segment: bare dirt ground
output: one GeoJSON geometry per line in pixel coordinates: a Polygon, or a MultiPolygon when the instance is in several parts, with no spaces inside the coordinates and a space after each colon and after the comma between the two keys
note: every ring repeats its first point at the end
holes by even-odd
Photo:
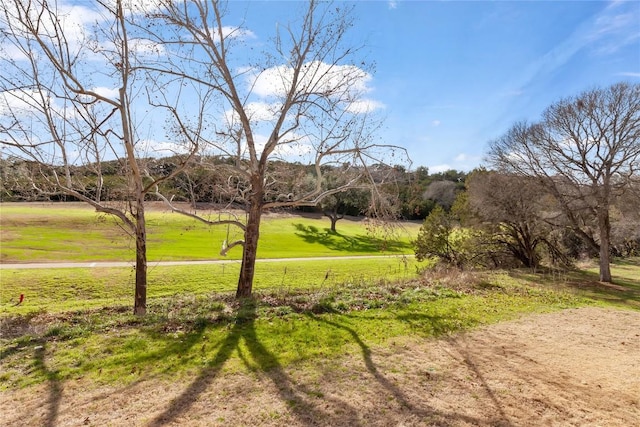
{"type": "Polygon", "coordinates": [[[354,334],[354,340],[362,352],[331,361],[314,361],[313,365],[284,368],[278,366],[270,371],[242,374],[211,370],[173,382],[158,379],[142,380],[126,386],[97,386],[82,379],[60,383],[49,383],[23,390],[0,394],[0,423],[6,426],[164,426],[260,425],[274,426],[636,426],[640,420],[640,312],[597,308],[581,308],[523,318],[436,340],[400,339],[383,347],[370,348],[354,334]]]}

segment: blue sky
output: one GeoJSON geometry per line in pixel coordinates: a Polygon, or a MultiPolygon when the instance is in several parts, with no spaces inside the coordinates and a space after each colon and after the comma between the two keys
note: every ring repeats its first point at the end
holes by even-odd
{"type": "MultiPolygon", "coordinates": [[[[433,172],[451,169],[470,170],[480,164],[488,141],[499,136],[518,120],[536,120],[546,106],[563,97],[570,96],[595,86],[604,86],[623,80],[640,83],[640,1],[607,2],[601,1],[465,1],[364,1],[356,3],[355,12],[356,21],[351,36],[354,41],[366,43],[367,59],[377,64],[368,97],[385,104],[381,114],[386,118],[383,133],[385,142],[402,145],[407,148],[415,166],[427,166],[433,172]]],[[[244,13],[245,24],[259,39],[266,39],[273,33],[275,20],[284,22],[299,10],[294,2],[231,2],[228,7],[232,13],[244,13]]]]}
{"type": "MultiPolygon", "coordinates": [[[[362,80],[366,90],[363,108],[375,108],[385,119],[380,135],[382,142],[406,147],[414,166],[427,166],[432,173],[449,169],[470,170],[481,164],[488,142],[504,133],[514,122],[521,120],[537,121],[543,109],[561,98],[598,86],[604,86],[624,80],[640,84],[640,1],[413,1],[393,0],[389,1],[359,1],[354,4],[355,24],[349,36],[354,45],[364,45],[364,59],[376,64],[373,78],[362,80]]],[[[277,29],[300,17],[306,6],[300,1],[231,1],[223,25],[231,29],[241,26],[246,31],[237,33],[255,54],[272,39],[277,29]]],[[[82,27],[88,29],[105,17],[95,14],[97,3],[90,0],[58,0],[59,10],[65,10],[67,39],[79,44],[82,27]]],[[[259,80],[247,81],[254,89],[253,108],[268,116],[268,100],[281,76],[277,67],[264,72],[259,80]]],[[[148,141],[140,147],[158,153],[174,149],[174,144],[155,126],[149,128],[148,141]]],[[[110,80],[100,81],[99,76],[105,73],[91,59],[89,66],[96,66],[94,91],[113,97],[117,92],[117,84],[110,80]]],[[[249,65],[241,49],[236,57],[238,70],[249,65]]],[[[12,56],[12,47],[0,42],[6,55],[12,56]]],[[[135,0],[135,4],[154,4],[156,0],[135,0]]],[[[20,104],[20,96],[14,96],[11,101],[20,104]]],[[[334,6],[341,7],[345,4],[337,1],[334,6]]]]}

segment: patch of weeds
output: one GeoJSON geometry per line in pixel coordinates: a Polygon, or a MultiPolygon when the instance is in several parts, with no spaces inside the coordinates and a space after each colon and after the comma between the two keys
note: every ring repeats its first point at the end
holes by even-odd
{"type": "Polygon", "coordinates": [[[39,329],[33,325],[38,322],[33,320],[47,313],[43,310],[39,310],[22,315],[12,315],[0,318],[0,337],[6,339],[10,339],[32,334],[37,334],[39,329]]]}
{"type": "Polygon", "coordinates": [[[193,324],[193,328],[196,330],[201,330],[208,326],[211,322],[210,319],[205,316],[197,316],[194,321],[193,324]]]}
{"type": "Polygon", "coordinates": [[[313,304],[310,310],[311,312],[316,314],[325,313],[332,313],[337,311],[334,306],[335,300],[335,296],[323,296],[320,300],[313,304]]]}
{"type": "Polygon", "coordinates": [[[325,396],[325,395],[322,391],[316,390],[309,390],[305,392],[308,396],[318,398],[324,398],[325,396]]]}
{"type": "Polygon", "coordinates": [[[66,333],[70,332],[69,331],[69,328],[64,325],[60,324],[56,324],[50,327],[49,327],[47,331],[42,335],[46,338],[55,337],[64,337],[66,333]]]}
{"type": "Polygon", "coordinates": [[[486,280],[482,280],[476,284],[475,285],[476,288],[482,290],[496,291],[497,290],[503,290],[504,288],[501,284],[494,282],[493,282],[486,280]]]}
{"type": "Polygon", "coordinates": [[[274,316],[280,317],[284,317],[293,313],[294,311],[292,307],[288,306],[277,306],[276,308],[275,306],[271,312],[274,316]]]}
{"type": "Polygon", "coordinates": [[[410,288],[403,290],[401,294],[398,297],[398,302],[404,304],[409,304],[414,302],[423,301],[434,300],[438,298],[438,294],[434,288],[420,287],[410,288]]]}
{"type": "MultiPolygon", "coordinates": [[[[341,301],[330,307],[332,310],[340,312],[346,312],[350,309],[348,308],[350,307],[348,303],[344,301],[341,301]]],[[[317,307],[314,307],[316,311],[313,311],[313,308],[311,312],[317,313],[330,312],[332,311],[327,310],[323,311],[319,310],[319,307],[315,306],[317,307]]]]}
{"type": "Polygon", "coordinates": [[[296,295],[292,298],[292,302],[293,302],[298,305],[304,305],[310,302],[310,297],[307,295],[302,294],[300,295],[296,295]]]}
{"type": "Polygon", "coordinates": [[[257,317],[257,313],[258,301],[254,298],[247,298],[239,301],[238,304],[235,317],[235,323],[240,324],[254,321],[257,317]]]}

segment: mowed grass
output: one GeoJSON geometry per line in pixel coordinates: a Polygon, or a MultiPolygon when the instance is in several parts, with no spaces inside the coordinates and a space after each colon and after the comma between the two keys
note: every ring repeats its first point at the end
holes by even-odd
{"type": "Polygon", "coordinates": [[[0,377],[0,390],[48,382],[58,387],[66,381],[84,378],[94,384],[135,382],[146,378],[187,379],[209,372],[256,372],[335,359],[350,354],[368,353],[375,346],[401,346],[415,339],[432,337],[514,317],[523,313],[540,312],[584,305],[587,301],[575,295],[531,287],[502,273],[478,276],[463,274],[453,284],[441,279],[426,279],[400,282],[350,283],[336,284],[312,290],[260,290],[254,299],[236,301],[228,294],[213,293],[200,295],[184,294],[151,299],[148,316],[140,318],[130,315],[130,307],[115,306],[57,313],[33,313],[5,318],[4,327],[9,335],[3,340],[2,359],[5,371],[0,377]]]}
{"type": "MultiPolygon", "coordinates": [[[[53,285],[37,294],[41,298],[54,298],[48,303],[61,311],[25,306],[12,313],[3,305],[2,325],[0,391],[46,382],[54,389],[60,389],[66,381],[83,379],[92,384],[128,384],[146,379],[185,380],[221,373],[251,373],[328,362],[350,354],[369,354],[372,348],[404,346],[421,339],[438,336],[531,313],[544,312],[587,305],[620,305],[625,301],[614,298],[624,294],[627,308],[639,309],[640,258],[613,264],[614,279],[622,284],[592,292],[591,270],[564,272],[563,280],[550,282],[550,274],[533,274],[526,272],[432,272],[413,278],[409,270],[416,266],[396,260],[389,268],[396,276],[393,281],[361,276],[344,280],[337,274],[331,279],[317,278],[316,287],[303,287],[320,269],[298,282],[278,264],[282,277],[273,272],[272,286],[259,285],[254,298],[237,302],[224,286],[208,292],[206,283],[211,272],[204,269],[202,283],[196,286],[198,272],[191,274],[179,267],[170,267],[158,272],[155,295],[149,299],[149,309],[146,317],[132,316],[125,289],[118,298],[110,289],[96,299],[86,299],[79,288],[62,283],[58,286],[59,296],[46,296],[56,290],[53,285]]],[[[337,273],[338,267],[334,263],[331,270],[337,273]]],[[[347,266],[353,261],[343,260],[347,266]]]]}
{"type": "MultiPolygon", "coordinates": [[[[302,287],[306,288],[368,280],[406,278],[417,270],[411,261],[402,254],[411,253],[410,239],[418,227],[413,224],[396,229],[396,234],[390,238],[375,235],[359,221],[341,220],[337,233],[332,233],[322,226],[328,226],[328,220],[291,216],[266,217],[262,224],[259,258],[298,258],[327,256],[400,254],[396,258],[322,261],[286,261],[276,264],[258,263],[254,285],[256,289],[302,287]]],[[[85,204],[69,203],[27,204],[23,203],[0,204],[2,224],[2,262],[45,262],[127,260],[133,259],[132,240],[113,217],[97,214],[85,204]]],[[[218,247],[224,239],[231,241],[242,237],[233,227],[213,227],[182,215],[161,210],[149,210],[147,214],[149,263],[148,297],[152,298],[182,293],[195,294],[233,290],[238,278],[240,248],[230,251],[229,261],[222,264],[167,267],[153,264],[157,261],[219,259],[218,247]]],[[[133,292],[134,272],[131,268],[98,268],[90,269],[0,270],[0,307],[3,313],[17,314],[40,310],[58,311],[129,303],[133,292]],[[16,308],[11,307],[21,294],[26,300],[16,308]]],[[[221,214],[211,213],[209,219],[226,218],[221,214]]]]}
{"type": "MultiPolygon", "coordinates": [[[[1,278],[0,307],[2,315],[19,314],[40,311],[56,312],[117,305],[129,305],[132,300],[134,285],[134,272],[132,268],[66,268],[62,269],[0,269],[1,278]],[[24,302],[18,306],[13,306],[20,294],[24,294],[24,302]]],[[[288,291],[300,289],[314,289],[345,284],[375,282],[381,280],[392,281],[416,277],[416,263],[412,257],[399,256],[386,258],[264,262],[257,262],[254,285],[256,291],[274,289],[288,291]]],[[[221,264],[169,266],[150,266],[148,273],[148,299],[178,295],[199,295],[214,292],[234,292],[238,280],[239,266],[238,261],[221,264]]]]}
{"type": "MultiPolygon", "coordinates": [[[[1,262],[125,261],[134,259],[134,240],[113,217],[97,213],[91,208],[82,204],[51,203],[47,204],[3,203],[0,207],[1,231],[0,236],[1,262]]],[[[294,216],[265,215],[262,225],[258,254],[258,258],[274,258],[413,253],[410,242],[417,234],[420,224],[404,223],[391,238],[369,232],[362,221],[343,220],[338,223],[337,233],[329,232],[329,220],[294,216]]],[[[242,238],[240,230],[231,226],[211,226],[179,214],[160,210],[148,210],[147,218],[148,259],[152,261],[241,259],[241,248],[235,248],[224,258],[219,253],[224,240],[233,241],[242,238]]],[[[218,214],[209,214],[209,219],[218,219],[218,214]]]]}
{"type": "MultiPolygon", "coordinates": [[[[44,383],[52,390],[61,390],[65,382],[83,379],[88,386],[121,383],[129,384],[151,378],[192,381],[223,372],[251,374],[334,361],[348,354],[369,355],[372,348],[403,346],[419,340],[533,313],[594,304],[616,305],[640,310],[640,258],[613,264],[614,287],[596,283],[593,268],[560,273],[500,272],[432,272],[418,276],[420,265],[411,257],[400,255],[387,258],[258,262],[254,298],[238,301],[233,298],[239,263],[161,267],[150,263],[148,313],[145,317],[132,316],[133,269],[127,268],[59,269],[32,270],[0,269],[2,290],[0,297],[0,363],[0,391],[44,383]],[[14,305],[21,293],[26,296],[22,305],[14,305]]],[[[266,221],[263,230],[262,257],[293,256],[317,256],[323,252],[342,255],[379,253],[380,246],[411,252],[404,243],[369,235],[360,224],[338,223],[339,236],[324,231],[324,222],[293,216],[266,221]],[[296,243],[291,249],[277,240],[296,243]]],[[[158,248],[169,251],[163,257],[173,256],[179,238],[192,239],[190,226],[200,227],[172,214],[169,221],[153,211],[151,226],[166,229],[154,234],[158,248]]],[[[108,242],[107,233],[113,233],[113,223],[103,229],[92,212],[74,213],[63,217],[86,229],[85,237],[97,226],[100,243],[108,242]]],[[[85,242],[87,249],[99,253],[99,245],[91,250],[93,237],[85,242]]],[[[15,241],[21,239],[5,231],[3,215],[3,232],[15,241]]]]}

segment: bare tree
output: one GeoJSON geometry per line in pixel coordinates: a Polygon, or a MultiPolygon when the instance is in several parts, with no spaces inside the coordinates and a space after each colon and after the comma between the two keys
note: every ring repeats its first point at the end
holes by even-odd
{"type": "Polygon", "coordinates": [[[503,174],[491,171],[474,171],[466,181],[468,199],[469,223],[488,233],[492,244],[500,246],[526,267],[535,268],[540,264],[541,247],[545,247],[551,259],[566,262],[566,258],[549,237],[553,228],[548,220],[553,220],[555,212],[549,209],[546,192],[535,179],[516,175],[503,174]]]}
{"type": "Polygon", "coordinates": [[[265,49],[255,58],[238,59],[245,51],[238,50],[252,33],[240,26],[225,25],[227,4],[219,1],[189,1],[163,2],[163,8],[153,15],[165,21],[167,29],[159,40],[163,45],[176,48],[176,66],[161,71],[169,73],[176,69],[186,69],[181,64],[190,63],[189,74],[179,74],[198,86],[216,92],[217,115],[210,114],[209,128],[200,135],[207,140],[207,153],[230,159],[224,168],[228,178],[228,191],[235,194],[234,201],[246,209],[246,221],[232,219],[223,222],[238,226],[243,230],[244,240],[227,244],[225,251],[239,245],[244,248],[237,290],[237,297],[251,296],[262,213],[269,209],[298,206],[315,206],[324,198],[362,184],[365,180],[375,185],[385,180],[385,176],[376,165],[404,162],[404,154],[399,148],[375,142],[374,134],[379,122],[374,119],[375,102],[366,99],[367,83],[371,76],[367,64],[357,58],[361,48],[348,44],[347,31],[353,25],[349,6],[327,4],[313,1],[291,5],[302,9],[299,20],[289,24],[278,23],[274,37],[265,49]],[[349,180],[328,189],[324,184],[325,166],[348,165],[349,180]],[[282,177],[275,173],[272,164],[280,160],[291,161],[295,159],[307,166],[299,176],[282,177]],[[283,179],[292,180],[292,186],[283,185],[283,179]]]}
{"type": "Polygon", "coordinates": [[[635,256],[640,255],[640,184],[636,179],[623,194],[616,198],[612,212],[612,235],[611,242],[614,249],[613,253],[619,256],[635,256]]]}
{"type": "Polygon", "coordinates": [[[540,122],[532,124],[520,123],[514,125],[504,136],[490,143],[489,159],[492,164],[500,169],[525,176],[534,177],[552,194],[575,230],[600,254],[600,281],[611,282],[610,261],[610,208],[615,197],[628,189],[630,181],[637,180],[640,170],[640,84],[619,83],[606,88],[589,90],[577,96],[561,100],[546,109],[540,122]],[[597,224],[598,233],[597,240],[584,229],[584,218],[590,218],[597,224]]]}
{"type": "MultiPolygon", "coordinates": [[[[142,125],[150,129],[151,124],[135,119],[136,102],[145,98],[136,94],[153,92],[154,85],[168,84],[158,75],[151,76],[140,68],[140,60],[152,60],[158,53],[151,52],[149,43],[131,36],[131,11],[125,8],[122,1],[94,3],[91,7],[77,6],[71,7],[42,0],[16,0],[3,3],[0,25],[4,40],[0,43],[2,70],[0,81],[0,143],[10,156],[28,161],[31,166],[28,183],[39,195],[68,195],[91,205],[99,212],[116,216],[136,240],[134,314],[142,315],[146,313],[147,270],[145,207],[145,196],[169,175],[154,179],[145,167],[144,156],[148,150],[141,132],[142,125]],[[117,159],[122,175],[124,200],[117,204],[103,200],[103,167],[105,161],[117,159]]],[[[177,118],[175,101],[166,97],[155,105],[162,103],[170,117],[177,118]]],[[[187,133],[185,139],[185,162],[197,146],[187,133]]]]}
{"type": "Polygon", "coordinates": [[[444,180],[442,181],[432,181],[427,187],[423,195],[423,199],[431,200],[440,205],[446,210],[449,210],[455,201],[457,193],[457,186],[455,182],[444,180]]]}

